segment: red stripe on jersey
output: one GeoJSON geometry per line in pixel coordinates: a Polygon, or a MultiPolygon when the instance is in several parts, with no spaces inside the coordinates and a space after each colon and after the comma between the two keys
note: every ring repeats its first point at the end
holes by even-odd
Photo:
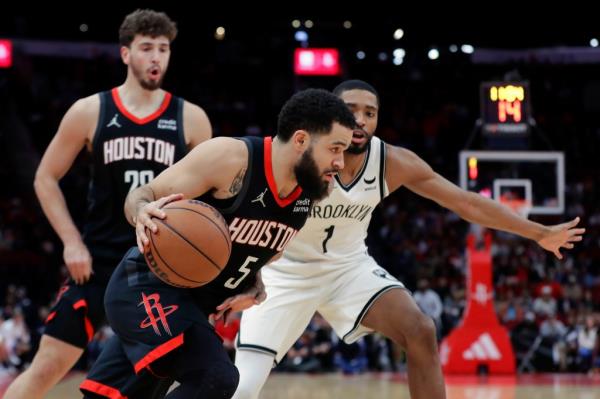
{"type": "Polygon", "coordinates": [[[285,198],[280,198],[278,192],[276,184],[273,173],[272,162],[272,137],[265,137],[264,142],[264,163],[265,175],[271,192],[275,200],[280,207],[286,207],[292,203],[301,195],[302,191],[301,187],[297,186],[292,193],[285,198]]]}
{"type": "Polygon", "coordinates": [[[111,92],[114,101],[117,107],[121,113],[133,122],[140,125],[147,123],[157,118],[168,108],[170,101],[172,97],[171,93],[167,92],[165,94],[163,101],[158,109],[150,115],[143,118],[139,118],[134,115],[127,110],[121,100],[117,88],[113,88],[111,92]]]}

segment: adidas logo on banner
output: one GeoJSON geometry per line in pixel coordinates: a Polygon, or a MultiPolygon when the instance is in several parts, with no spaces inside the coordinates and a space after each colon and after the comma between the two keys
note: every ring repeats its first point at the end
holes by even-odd
{"type": "Polygon", "coordinates": [[[496,345],[489,334],[490,333],[485,333],[480,335],[476,341],[472,343],[468,349],[463,352],[463,358],[466,360],[498,360],[502,357],[496,345]]]}

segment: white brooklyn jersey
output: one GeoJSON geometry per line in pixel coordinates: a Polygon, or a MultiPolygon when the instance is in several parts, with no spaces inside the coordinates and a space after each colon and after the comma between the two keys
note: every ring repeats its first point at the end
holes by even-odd
{"type": "Polygon", "coordinates": [[[354,180],[347,185],[343,185],[338,177],[334,179],[332,192],[327,198],[314,204],[312,210],[306,223],[296,236],[288,245],[281,259],[272,265],[283,272],[294,273],[294,266],[301,267],[303,263],[346,264],[364,256],[367,252],[365,241],[369,224],[373,210],[388,193],[385,177],[385,143],[376,137],[372,137],[363,165],[354,180]]]}

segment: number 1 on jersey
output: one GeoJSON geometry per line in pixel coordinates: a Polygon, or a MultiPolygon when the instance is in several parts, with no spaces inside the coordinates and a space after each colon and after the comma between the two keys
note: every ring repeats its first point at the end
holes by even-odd
{"type": "Polygon", "coordinates": [[[325,253],[329,252],[327,250],[327,243],[332,236],[334,231],[335,225],[332,225],[330,226],[324,230],[327,234],[327,235],[322,244],[323,248],[323,252],[325,253]]]}

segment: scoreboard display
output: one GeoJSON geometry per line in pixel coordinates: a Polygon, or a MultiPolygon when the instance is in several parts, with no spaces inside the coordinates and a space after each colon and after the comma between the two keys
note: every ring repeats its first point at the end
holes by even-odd
{"type": "Polygon", "coordinates": [[[529,99],[530,95],[528,82],[485,82],[481,84],[481,114],[483,133],[492,135],[499,134],[514,135],[525,134],[529,132],[530,108],[530,103],[529,99]]]}

